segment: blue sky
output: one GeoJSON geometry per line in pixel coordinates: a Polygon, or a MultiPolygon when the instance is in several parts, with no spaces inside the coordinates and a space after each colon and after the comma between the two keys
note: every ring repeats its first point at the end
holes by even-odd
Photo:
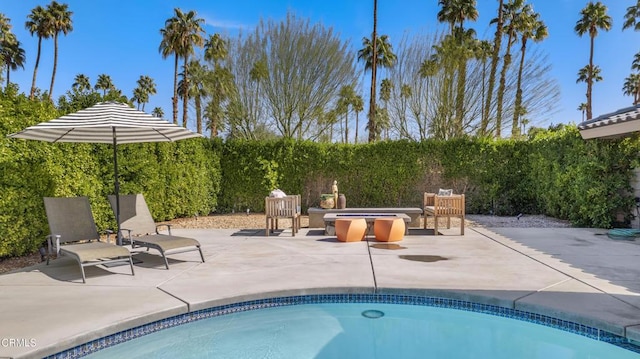
{"type": "MultiPolygon", "coordinates": [[[[80,73],[88,75],[93,85],[99,74],[105,73],[111,76],[116,86],[130,97],[139,75],[149,75],[156,81],[158,92],[145,107],[149,113],[156,106],[164,108],[165,118],[171,117],[173,60],[161,58],[158,48],[161,39],[159,30],[172,15],[174,7],[180,7],[183,11],[194,10],[206,21],[205,30],[208,34],[218,33],[234,35],[239,31],[251,31],[261,18],[283,20],[288,11],[332,28],[356,50],[361,47],[361,38],[371,34],[373,1],[317,0],[247,0],[225,1],[197,0],[62,0],[74,13],[72,17],[74,29],[69,35],[60,37],[58,68],[54,90],[54,100],[69,90],[75,76],[80,73]]],[[[573,29],[587,0],[529,0],[549,28],[549,38],[538,46],[547,54],[553,67],[552,76],[557,79],[561,90],[558,111],[534,122],[541,126],[552,124],[581,122],[581,113],[575,109],[585,101],[586,84],[576,84],[577,71],[588,63],[589,37],[577,37],[573,29]]],[[[621,30],[626,7],[633,5],[637,0],[603,0],[613,19],[612,31],[601,33],[596,39],[595,63],[601,67],[604,81],[594,84],[593,116],[630,106],[633,98],[623,95],[621,90],[624,79],[631,72],[630,65],[634,54],[640,50],[640,32],[621,30]]],[[[435,31],[439,26],[435,17],[439,9],[437,0],[378,0],[378,33],[390,35],[391,43],[396,45],[405,32],[435,31]]],[[[27,58],[25,68],[12,73],[10,78],[25,92],[29,91],[36,56],[37,40],[25,30],[24,24],[30,11],[37,5],[46,6],[50,1],[34,0],[0,0],[0,11],[10,18],[15,33],[25,49],[27,58]]],[[[494,28],[489,28],[489,22],[495,15],[496,0],[478,0],[479,20],[466,25],[475,28],[480,38],[493,38],[494,28]]],[[[48,90],[53,63],[53,40],[43,41],[43,52],[38,73],[37,86],[48,90]]]]}

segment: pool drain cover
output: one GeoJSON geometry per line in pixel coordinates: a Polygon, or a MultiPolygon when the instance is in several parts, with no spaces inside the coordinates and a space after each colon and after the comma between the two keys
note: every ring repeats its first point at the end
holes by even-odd
{"type": "Polygon", "coordinates": [[[376,310],[366,310],[362,312],[362,316],[363,316],[366,318],[372,319],[376,319],[380,318],[384,316],[384,314],[382,311],[376,310]]]}

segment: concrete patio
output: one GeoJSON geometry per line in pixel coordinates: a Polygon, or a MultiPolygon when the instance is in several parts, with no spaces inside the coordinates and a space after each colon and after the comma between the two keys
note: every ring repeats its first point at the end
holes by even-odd
{"type": "Polygon", "coordinates": [[[202,243],[206,263],[200,263],[197,251],[170,256],[170,270],[165,269],[160,256],[144,253],[135,256],[143,261],[135,266],[136,274],[131,277],[128,266],[107,268],[91,267],[87,268],[87,283],[83,285],[77,263],[64,257],[47,266],[43,264],[0,276],[0,357],[43,357],[128,328],[171,316],[214,306],[254,299],[293,295],[332,293],[399,293],[445,297],[497,305],[544,314],[590,325],[640,342],[640,243],[610,240],[604,230],[567,228],[492,228],[471,227],[460,237],[458,228],[445,229],[442,236],[429,235],[425,230],[412,229],[403,241],[390,244],[370,242],[341,243],[317,229],[302,229],[295,238],[287,231],[264,238],[264,229],[227,230],[177,229],[175,234],[197,238],[202,243]]]}

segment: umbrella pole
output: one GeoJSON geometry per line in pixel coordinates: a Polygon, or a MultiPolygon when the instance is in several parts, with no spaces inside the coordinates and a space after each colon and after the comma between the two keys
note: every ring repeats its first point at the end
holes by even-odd
{"type": "Polygon", "coordinates": [[[118,245],[122,245],[122,237],[120,229],[120,214],[119,191],[118,167],[117,160],[117,151],[116,128],[112,126],[113,140],[113,144],[114,166],[115,188],[116,208],[115,214],[117,226],[116,237],[116,242],[118,245]]]}

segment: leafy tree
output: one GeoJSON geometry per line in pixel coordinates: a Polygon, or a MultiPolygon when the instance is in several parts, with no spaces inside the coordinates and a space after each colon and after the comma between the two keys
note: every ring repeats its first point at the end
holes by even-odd
{"type": "Polygon", "coordinates": [[[518,73],[517,87],[514,112],[512,126],[512,136],[516,136],[520,135],[520,131],[519,122],[521,117],[526,113],[526,109],[522,105],[522,75],[525,64],[525,57],[527,41],[530,39],[535,42],[539,42],[545,39],[548,35],[548,30],[545,24],[539,18],[539,13],[535,13],[531,7],[524,7],[517,26],[521,37],[521,55],[518,73]]]}
{"type": "MultiPolygon", "coordinates": [[[[236,86],[242,96],[256,90],[258,84],[260,100],[268,113],[268,120],[278,134],[287,138],[312,138],[320,133],[325,123],[320,121],[322,115],[334,106],[340,88],[344,85],[355,83],[355,71],[353,65],[353,59],[348,50],[348,46],[330,29],[325,29],[321,24],[311,25],[308,20],[302,20],[289,13],[284,21],[278,23],[271,20],[267,22],[261,21],[254,33],[247,37],[242,45],[242,51],[247,51],[247,58],[236,58],[230,66],[236,79],[236,86]],[[259,82],[252,80],[252,73],[258,76],[259,82]],[[259,63],[258,71],[251,71],[259,63]]],[[[239,113],[246,114],[245,110],[250,107],[239,108],[239,113]]],[[[243,99],[234,99],[234,103],[239,105],[243,99]]]]}
{"type": "MultiPolygon", "coordinates": [[[[581,17],[577,22],[574,29],[579,36],[589,33],[590,40],[589,69],[595,69],[593,62],[594,50],[594,42],[599,30],[610,31],[612,24],[612,18],[607,13],[607,7],[599,1],[595,3],[589,2],[584,9],[581,10],[581,17]]],[[[587,87],[586,95],[587,99],[586,119],[589,120],[592,118],[592,89],[594,80],[595,71],[589,71],[586,73],[590,76],[586,79],[587,87]]]]}
{"type": "Polygon", "coordinates": [[[58,37],[60,33],[66,35],[73,30],[73,25],[71,17],[74,12],[68,11],[68,4],[61,4],[53,0],[47,7],[47,11],[48,15],[46,21],[51,28],[51,33],[53,34],[54,42],[54,54],[53,69],[49,91],[49,99],[51,102],[57,68],[58,52],[58,37]]]}
{"type": "Polygon", "coordinates": [[[29,19],[25,22],[25,26],[32,36],[36,34],[38,38],[37,53],[34,68],[30,93],[30,99],[33,99],[36,91],[36,79],[40,60],[42,39],[47,39],[53,37],[53,29],[50,21],[48,21],[50,15],[45,8],[39,5],[32,9],[30,13],[27,17],[29,19]]]}

